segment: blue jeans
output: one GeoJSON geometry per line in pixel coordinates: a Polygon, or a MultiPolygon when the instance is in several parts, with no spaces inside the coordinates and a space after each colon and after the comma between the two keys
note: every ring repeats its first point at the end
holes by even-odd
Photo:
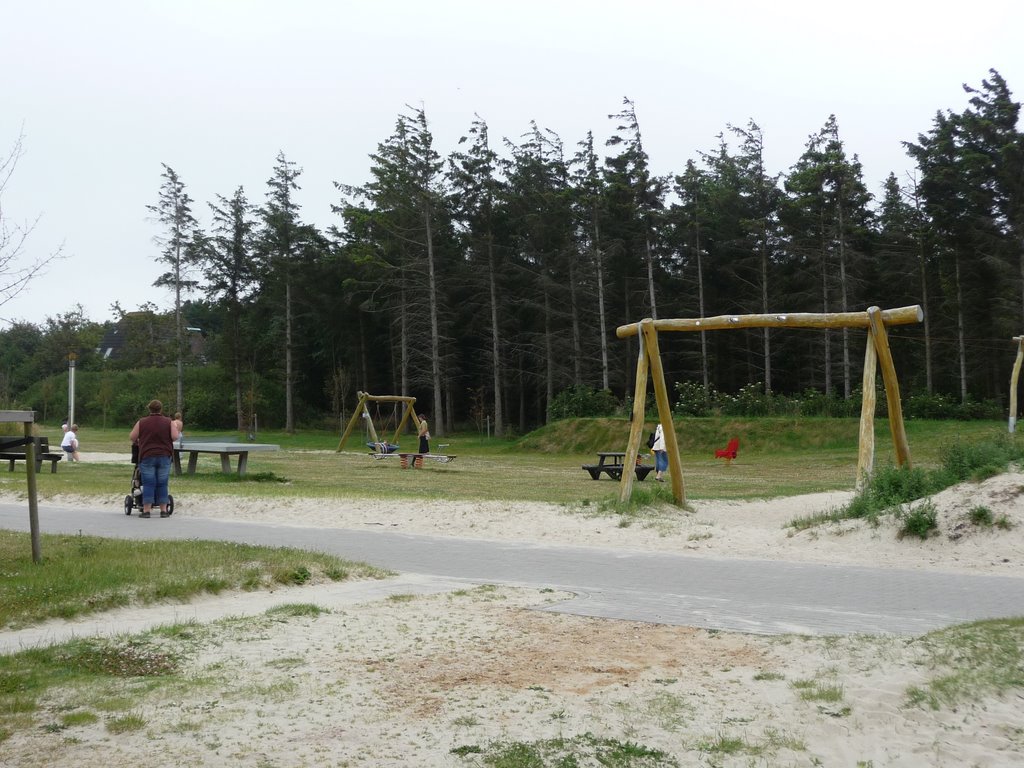
{"type": "Polygon", "coordinates": [[[667,451],[655,451],[655,464],[657,472],[662,473],[668,469],[667,451]]]}
{"type": "Polygon", "coordinates": [[[168,501],[168,484],[172,460],[170,456],[152,456],[141,460],[139,466],[141,478],[144,505],[166,505],[168,501]]]}

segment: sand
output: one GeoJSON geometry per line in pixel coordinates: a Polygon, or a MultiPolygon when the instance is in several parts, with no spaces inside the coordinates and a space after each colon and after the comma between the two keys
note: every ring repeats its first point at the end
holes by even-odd
{"type": "MultiPolygon", "coordinates": [[[[581,765],[604,765],[613,747],[651,753],[626,765],[815,766],[1007,766],[1024,764],[1024,689],[982,694],[934,707],[918,704],[912,695],[949,670],[933,661],[931,641],[894,637],[765,637],[561,615],[536,610],[568,596],[540,590],[442,583],[407,574],[389,582],[317,585],[259,595],[233,595],[181,605],[120,610],[69,625],[51,623],[18,641],[48,642],[73,634],[136,632],[171,622],[196,622],[190,638],[154,641],[185,651],[184,682],[154,688],[127,680],[103,692],[68,689],[47,698],[33,728],[20,729],[0,746],[0,765],[40,766],[64,763],[86,766],[480,766],[507,745],[570,749],[581,765]],[[321,606],[319,615],[264,613],[268,608],[297,602],[321,606]],[[96,721],[63,727],[62,716],[93,711],[96,721]],[[136,730],[113,732],[126,713],[138,718],[136,730]]],[[[847,522],[797,532],[784,523],[841,505],[851,496],[844,492],[750,502],[695,502],[688,513],[667,509],[630,524],[557,505],[473,502],[402,504],[359,499],[326,507],[315,503],[191,499],[175,513],[186,521],[191,515],[278,523],[668,552],[993,574],[1024,578],[1024,473],[1011,473],[947,490],[931,499],[938,516],[938,533],[927,540],[897,536],[896,525],[847,522]],[[971,510],[981,505],[1009,528],[971,523],[971,510]]],[[[46,503],[117,505],[115,500],[62,498],[46,503]]]]}

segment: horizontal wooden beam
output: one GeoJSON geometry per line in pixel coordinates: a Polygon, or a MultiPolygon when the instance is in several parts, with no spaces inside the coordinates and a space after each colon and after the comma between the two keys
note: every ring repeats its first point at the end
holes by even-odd
{"type": "Polygon", "coordinates": [[[370,402],[397,402],[414,403],[417,398],[410,396],[387,395],[379,396],[361,392],[357,392],[357,396],[370,402]]]}
{"type": "MultiPolygon", "coordinates": [[[[655,331],[698,331],[751,328],[869,328],[868,312],[839,313],[791,313],[736,315],[726,315],[695,319],[675,319],[653,320],[655,331]]],[[[880,311],[883,325],[901,325],[923,322],[923,309],[918,305],[880,311]]],[[[641,323],[632,323],[616,328],[617,338],[625,338],[638,335],[641,323]]]]}

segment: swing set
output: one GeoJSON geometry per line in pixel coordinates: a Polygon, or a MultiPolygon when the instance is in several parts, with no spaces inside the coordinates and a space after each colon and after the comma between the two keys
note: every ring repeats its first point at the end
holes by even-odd
{"type": "MultiPolygon", "coordinates": [[[[640,448],[645,418],[645,404],[649,371],[653,384],[659,419],[663,429],[675,503],[681,506],[685,503],[681,462],[659,347],[658,331],[701,331],[737,328],[864,328],[868,332],[863,371],[863,394],[859,438],[857,486],[861,486],[872,473],[874,458],[874,413],[876,401],[876,367],[880,367],[888,408],[888,415],[897,466],[910,466],[910,454],[903,418],[898,382],[888,341],[886,326],[919,323],[924,317],[921,306],[915,305],[889,310],[872,307],[863,312],[719,316],[710,318],[653,320],[649,318],[616,328],[618,338],[640,337],[631,427],[624,464],[631,467],[636,461],[640,448]]],[[[623,472],[620,481],[620,501],[625,502],[631,498],[634,472],[623,472]]]]}
{"type": "MultiPolygon", "coordinates": [[[[413,423],[418,431],[420,423],[413,406],[417,398],[411,396],[389,395],[374,395],[358,391],[357,395],[360,399],[358,405],[349,421],[337,447],[336,452],[341,452],[347,440],[360,418],[365,420],[369,438],[368,442],[376,446],[384,446],[385,450],[379,450],[380,453],[390,453],[397,448],[397,440],[411,417],[413,423]],[[375,412],[380,420],[380,403],[391,403],[394,409],[400,402],[402,405],[402,416],[396,427],[390,442],[384,442],[379,437],[368,407],[371,402],[375,405],[375,412]]],[[[385,428],[390,419],[384,423],[385,428]]]]}

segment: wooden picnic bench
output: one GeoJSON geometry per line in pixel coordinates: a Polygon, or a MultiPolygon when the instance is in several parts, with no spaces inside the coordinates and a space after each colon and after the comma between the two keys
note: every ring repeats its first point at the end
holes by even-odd
{"type": "MultiPolygon", "coordinates": [[[[17,461],[25,461],[27,438],[21,437],[14,438],[6,437],[0,439],[0,460],[5,460],[9,462],[9,471],[13,472],[17,461]]],[[[51,462],[51,473],[57,473],[57,463],[63,459],[63,451],[56,453],[49,452],[48,438],[44,437],[32,437],[35,447],[35,466],[36,472],[41,472],[43,460],[51,462]]]]}
{"type": "MultiPolygon", "coordinates": [[[[582,469],[588,472],[593,480],[598,480],[603,472],[616,481],[621,479],[624,465],[625,452],[598,452],[598,464],[582,465],[582,469]]],[[[635,467],[636,478],[640,481],[645,480],[648,474],[654,470],[654,466],[637,463],[635,467]]]]}
{"type": "Polygon", "coordinates": [[[222,472],[226,474],[231,474],[231,467],[230,456],[237,456],[237,474],[242,475],[246,473],[248,456],[250,452],[268,451],[278,451],[280,446],[271,444],[238,443],[226,442],[187,442],[175,446],[173,458],[174,474],[180,476],[182,472],[181,465],[181,454],[188,453],[187,473],[191,476],[195,474],[199,455],[203,453],[216,454],[220,456],[222,472]]]}

